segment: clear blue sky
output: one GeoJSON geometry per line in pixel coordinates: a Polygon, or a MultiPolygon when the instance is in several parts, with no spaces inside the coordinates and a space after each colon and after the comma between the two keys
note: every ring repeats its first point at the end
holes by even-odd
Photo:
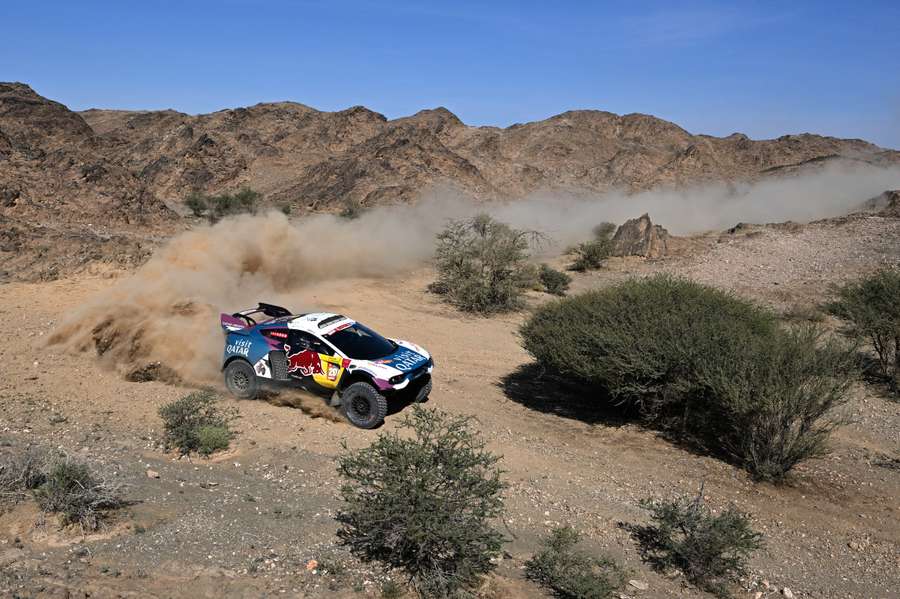
{"type": "Polygon", "coordinates": [[[446,106],[468,123],[502,125],[544,118],[568,109],[587,108],[653,114],[679,123],[692,132],[722,135],[740,130],[756,138],[806,131],[868,139],[886,147],[900,148],[900,2],[570,2],[490,1],[416,2],[411,0],[327,2],[226,0],[166,2],[150,0],[75,1],[0,0],[0,79],[27,82],[40,93],[76,109],[95,107],[139,109],[173,108],[193,114],[265,101],[294,100],[328,111],[361,104],[395,118],[427,107],[446,106]]]}

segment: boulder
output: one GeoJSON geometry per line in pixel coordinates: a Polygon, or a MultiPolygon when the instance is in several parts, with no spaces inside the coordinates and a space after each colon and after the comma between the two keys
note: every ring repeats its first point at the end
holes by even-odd
{"type": "Polygon", "coordinates": [[[663,227],[653,224],[648,214],[644,213],[641,217],[627,221],[618,228],[613,238],[613,249],[612,254],[616,256],[641,256],[647,258],[657,258],[667,255],[669,233],[663,227]]]}

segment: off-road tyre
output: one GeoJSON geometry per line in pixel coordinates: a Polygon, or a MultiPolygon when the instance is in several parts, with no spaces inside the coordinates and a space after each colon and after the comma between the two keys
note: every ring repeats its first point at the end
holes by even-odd
{"type": "Polygon", "coordinates": [[[356,382],[345,388],[341,394],[341,409],[348,421],[357,428],[370,429],[375,428],[382,424],[387,411],[387,402],[384,396],[380,394],[376,388],[367,382],[356,382]]]}
{"type": "Polygon", "coordinates": [[[259,388],[259,382],[252,366],[247,362],[240,359],[235,359],[226,366],[224,373],[225,384],[231,394],[240,399],[254,399],[257,395],[259,388]]]}
{"type": "Polygon", "coordinates": [[[413,401],[416,403],[424,403],[428,401],[430,393],[432,390],[432,381],[430,377],[429,377],[428,381],[417,391],[413,401]]]}

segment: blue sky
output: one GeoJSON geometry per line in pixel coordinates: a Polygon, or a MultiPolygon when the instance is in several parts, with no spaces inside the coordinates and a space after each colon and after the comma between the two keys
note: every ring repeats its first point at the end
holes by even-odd
{"type": "Polygon", "coordinates": [[[0,1],[1,50],[0,79],[27,82],[40,93],[78,110],[90,107],[141,109],[173,108],[193,114],[265,101],[294,100],[326,111],[361,104],[395,118],[429,107],[446,106],[469,124],[510,125],[580,108],[649,113],[676,122],[692,132],[725,135],[738,130],[758,139],[803,131],[868,139],[886,147],[900,148],[900,2],[540,2],[520,1],[386,2],[308,2],[283,0],[153,1],[0,1]]]}

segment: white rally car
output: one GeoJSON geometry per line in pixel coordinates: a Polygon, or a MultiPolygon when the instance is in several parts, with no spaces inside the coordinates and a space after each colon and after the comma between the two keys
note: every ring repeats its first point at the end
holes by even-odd
{"type": "Polygon", "coordinates": [[[431,375],[434,366],[432,357],[424,348],[410,342],[386,338],[362,324],[339,314],[324,313],[292,314],[282,307],[261,303],[257,307],[230,314],[222,314],[220,320],[226,338],[222,365],[226,386],[238,398],[254,398],[263,383],[295,386],[330,397],[331,405],[340,405],[349,422],[361,428],[374,428],[383,422],[387,409],[387,398],[397,397],[420,402],[426,400],[432,388],[431,375]]]}

